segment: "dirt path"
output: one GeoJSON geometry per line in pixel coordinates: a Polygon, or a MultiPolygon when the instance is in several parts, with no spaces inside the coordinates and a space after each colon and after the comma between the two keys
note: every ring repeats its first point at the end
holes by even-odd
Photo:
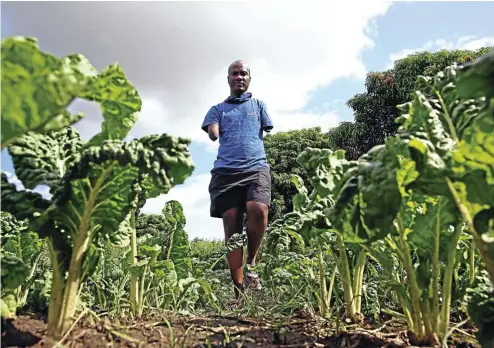
{"type": "MultiPolygon", "coordinates": [[[[101,319],[89,316],[80,321],[63,341],[64,347],[89,347],[93,348],[108,347],[238,347],[365,347],[411,347],[406,332],[399,323],[389,321],[376,328],[366,325],[359,327],[347,327],[347,332],[336,334],[334,324],[315,319],[293,318],[284,322],[272,322],[250,318],[218,317],[177,317],[170,319],[151,317],[141,321],[131,322],[123,318],[119,320],[105,318],[101,319]]],[[[2,347],[51,347],[45,338],[46,324],[39,316],[28,316],[24,315],[2,326],[2,347]]],[[[451,347],[478,347],[469,336],[473,334],[465,332],[462,337],[455,337],[455,343],[451,347]]]]}

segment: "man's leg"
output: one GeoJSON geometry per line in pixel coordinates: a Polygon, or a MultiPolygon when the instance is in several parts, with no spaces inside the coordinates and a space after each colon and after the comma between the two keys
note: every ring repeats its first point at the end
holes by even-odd
{"type": "Polygon", "coordinates": [[[268,212],[268,206],[263,203],[252,201],[246,203],[247,211],[248,222],[247,227],[248,247],[247,256],[247,264],[254,266],[256,262],[256,256],[267,228],[268,212]]]}
{"type": "MultiPolygon", "coordinates": [[[[227,259],[231,275],[235,288],[235,294],[238,299],[239,296],[239,290],[242,290],[243,286],[243,248],[239,248],[227,254],[227,259]]],[[[243,225],[243,209],[235,207],[227,210],[222,214],[225,236],[225,245],[234,233],[242,233],[243,225]]]]}
{"type": "Polygon", "coordinates": [[[246,284],[250,289],[259,290],[262,288],[259,277],[255,272],[249,270],[250,266],[255,266],[257,259],[257,254],[267,228],[268,215],[268,211],[271,200],[271,177],[268,168],[260,171],[255,181],[250,184],[247,193],[246,205],[247,219],[247,237],[248,241],[247,262],[247,271],[245,274],[245,280],[246,284]]]}

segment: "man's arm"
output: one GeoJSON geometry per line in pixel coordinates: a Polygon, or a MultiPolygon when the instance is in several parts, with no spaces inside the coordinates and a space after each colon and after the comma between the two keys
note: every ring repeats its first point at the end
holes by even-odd
{"type": "Polygon", "coordinates": [[[260,101],[260,105],[261,119],[262,128],[265,132],[270,133],[270,132],[273,128],[273,123],[269,114],[267,110],[266,104],[264,102],[260,101]]]}
{"type": "Polygon", "coordinates": [[[213,142],[217,140],[219,137],[219,125],[217,124],[210,124],[208,127],[208,133],[209,137],[213,142]]]}
{"type": "Polygon", "coordinates": [[[219,137],[220,134],[219,129],[220,118],[218,113],[215,107],[211,107],[207,114],[206,115],[203,123],[201,127],[204,131],[208,133],[209,137],[212,141],[216,141],[219,137]]]}

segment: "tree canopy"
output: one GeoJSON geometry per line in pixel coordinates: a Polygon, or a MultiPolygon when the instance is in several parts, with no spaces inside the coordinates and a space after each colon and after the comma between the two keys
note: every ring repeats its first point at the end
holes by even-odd
{"type": "Polygon", "coordinates": [[[366,92],[354,95],[346,104],[354,111],[354,122],[343,122],[337,127],[332,129],[328,132],[331,148],[346,150],[348,159],[356,159],[376,145],[383,144],[388,136],[396,134],[398,125],[394,121],[399,116],[400,112],[397,106],[411,100],[415,89],[416,78],[420,75],[432,76],[453,63],[463,64],[469,62],[494,49],[494,47],[486,47],[474,51],[470,50],[443,50],[434,53],[426,52],[417,52],[394,62],[393,68],[382,72],[368,72],[365,83],[366,92]]]}

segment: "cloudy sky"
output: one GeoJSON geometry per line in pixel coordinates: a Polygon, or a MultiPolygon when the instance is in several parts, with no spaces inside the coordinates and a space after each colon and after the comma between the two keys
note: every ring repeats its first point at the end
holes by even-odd
{"type": "MultiPolygon", "coordinates": [[[[222,221],[209,217],[208,185],[217,147],[199,127],[209,107],[223,100],[229,93],[226,77],[227,67],[233,60],[242,59],[250,64],[252,76],[251,93],[266,102],[277,131],[319,126],[326,130],[337,125],[340,121],[353,119],[351,111],[344,104],[355,94],[363,91],[366,72],[383,70],[392,66],[393,61],[416,51],[461,48],[473,49],[494,45],[494,2],[399,2],[367,1],[362,3],[317,1],[304,2],[253,1],[241,2],[2,2],[1,7],[1,38],[16,35],[35,36],[43,50],[58,56],[79,52],[85,54],[99,71],[109,64],[118,62],[139,91],[144,103],[138,122],[130,134],[135,137],[163,132],[192,139],[191,150],[196,169],[186,183],[172,189],[169,194],[147,201],[144,212],[158,213],[169,199],[177,199],[183,204],[187,220],[187,231],[190,237],[223,238],[222,221]]],[[[78,101],[71,106],[71,111],[84,111],[87,117],[75,126],[85,139],[97,133],[102,120],[98,105],[78,101]]],[[[2,153],[2,170],[12,173],[11,180],[15,182],[15,174],[8,154],[5,149],[2,153]]]]}

